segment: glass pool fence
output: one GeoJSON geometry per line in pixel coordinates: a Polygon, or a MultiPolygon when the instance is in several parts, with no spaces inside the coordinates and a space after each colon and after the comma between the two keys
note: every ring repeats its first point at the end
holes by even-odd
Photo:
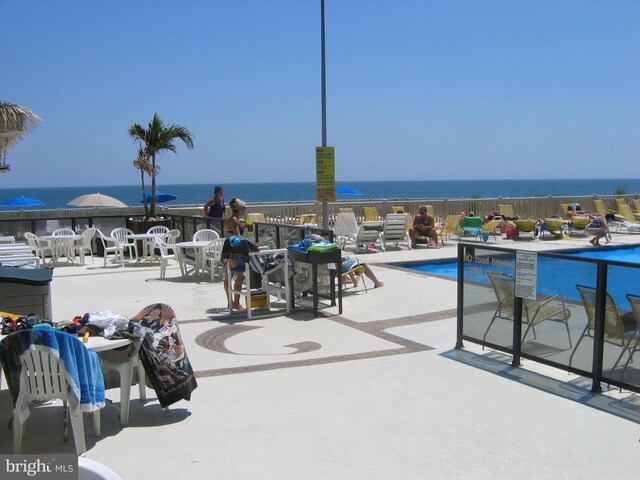
{"type": "Polygon", "coordinates": [[[463,348],[463,341],[473,342],[512,355],[512,365],[518,366],[522,357],[584,376],[592,379],[592,392],[601,392],[601,382],[640,393],[640,264],[580,257],[556,253],[519,251],[486,245],[459,243],[458,248],[458,307],[456,348],[463,348]]]}

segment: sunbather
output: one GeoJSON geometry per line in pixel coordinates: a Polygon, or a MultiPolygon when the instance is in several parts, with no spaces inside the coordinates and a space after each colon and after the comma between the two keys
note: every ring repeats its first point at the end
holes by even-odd
{"type": "Polygon", "coordinates": [[[429,237],[436,247],[438,246],[438,236],[435,227],[435,223],[433,217],[428,214],[427,206],[420,206],[419,213],[413,220],[413,228],[409,230],[409,234],[413,248],[416,248],[416,236],[424,236],[429,237]]]}

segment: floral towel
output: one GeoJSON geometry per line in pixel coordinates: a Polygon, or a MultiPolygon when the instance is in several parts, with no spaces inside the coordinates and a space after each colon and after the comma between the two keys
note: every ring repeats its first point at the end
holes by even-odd
{"type": "Polygon", "coordinates": [[[148,306],[129,319],[134,322],[139,322],[141,326],[152,330],[153,335],[146,335],[142,344],[139,355],[145,369],[146,375],[155,391],[161,406],[166,407],[183,399],[190,400],[191,392],[198,386],[184,346],[173,309],[165,304],[154,304],[148,306]]]}

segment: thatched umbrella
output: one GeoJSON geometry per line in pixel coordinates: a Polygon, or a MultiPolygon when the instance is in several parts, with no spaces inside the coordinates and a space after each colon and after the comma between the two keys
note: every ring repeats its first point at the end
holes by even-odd
{"type": "Polygon", "coordinates": [[[10,169],[6,162],[6,155],[9,149],[13,147],[30,129],[37,125],[41,120],[39,116],[25,107],[0,100],[0,173],[4,173],[10,169]]]}

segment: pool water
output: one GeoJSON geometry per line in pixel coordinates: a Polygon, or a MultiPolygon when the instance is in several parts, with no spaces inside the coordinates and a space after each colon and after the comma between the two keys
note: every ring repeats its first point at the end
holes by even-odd
{"type": "MultiPolygon", "coordinates": [[[[580,301],[580,297],[574,285],[578,284],[595,287],[597,268],[596,264],[557,259],[539,256],[538,261],[538,294],[551,295],[559,294],[567,298],[580,301]]],[[[608,278],[607,290],[613,295],[617,302],[626,304],[625,293],[640,294],[640,269],[627,267],[609,266],[608,271],[608,278]]],[[[575,252],[565,252],[570,256],[612,260],[640,264],[640,247],[632,248],[608,249],[592,249],[575,252]]],[[[446,261],[430,262],[421,264],[399,263],[395,265],[436,275],[457,279],[457,263],[455,259],[446,261]]],[[[465,280],[471,282],[490,284],[486,274],[487,270],[498,271],[513,275],[514,271],[513,265],[484,265],[475,261],[465,264],[465,280]]],[[[483,250],[479,255],[491,256],[498,252],[483,250]]]]}

